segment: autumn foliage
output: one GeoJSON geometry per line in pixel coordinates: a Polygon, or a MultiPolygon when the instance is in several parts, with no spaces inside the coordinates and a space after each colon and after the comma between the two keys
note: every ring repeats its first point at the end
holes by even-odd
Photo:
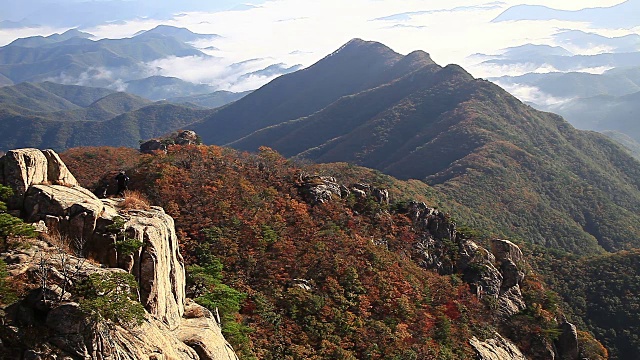
{"type": "MultiPolygon", "coordinates": [[[[300,197],[297,186],[301,169],[268,148],[262,148],[259,154],[242,153],[216,146],[173,146],[166,154],[136,155],[138,162],[127,171],[131,178],[130,188],[144,193],[153,204],[162,206],[175,219],[184,259],[194,272],[190,296],[214,302],[206,296],[216,289],[230,301],[225,303],[233,314],[223,314],[223,330],[243,359],[464,359],[475,356],[467,341],[472,337],[487,338],[495,330],[491,308],[471,294],[467,285],[457,275],[443,276],[419,267],[412,259],[414,245],[420,234],[405,215],[392,211],[387,205],[339,198],[322,205],[310,205],[300,197]]],[[[68,152],[62,156],[73,173],[102,173],[106,176],[127,161],[110,152],[110,157],[97,166],[80,152],[68,152]]],[[[127,158],[131,159],[127,151],[112,149],[127,158]]]]}

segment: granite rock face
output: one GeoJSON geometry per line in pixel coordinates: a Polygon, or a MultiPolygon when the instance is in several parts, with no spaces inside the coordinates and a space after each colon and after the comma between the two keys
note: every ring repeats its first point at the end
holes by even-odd
{"type": "Polygon", "coordinates": [[[389,205],[389,193],[387,189],[380,189],[364,183],[355,183],[348,186],[338,183],[334,177],[315,175],[309,175],[301,174],[298,181],[298,185],[300,192],[307,202],[313,205],[322,204],[332,200],[334,197],[339,198],[346,198],[352,195],[359,199],[365,199],[370,196],[379,204],[389,205]]]}
{"type": "Polygon", "coordinates": [[[148,210],[119,210],[120,203],[124,200],[100,200],[88,190],[78,186],[72,187],[57,185],[33,185],[28,189],[24,202],[24,211],[32,222],[44,220],[48,228],[55,229],[70,239],[82,239],[88,256],[112,267],[118,266],[132,273],[138,281],[143,305],[151,314],[155,315],[172,329],[178,325],[183,312],[185,277],[184,265],[179,250],[173,219],[161,208],[155,207],[148,210]],[[107,230],[109,226],[113,226],[116,216],[125,221],[121,232],[143,244],[134,254],[119,254],[116,245],[117,238],[107,230]]]}
{"type": "Polygon", "coordinates": [[[238,360],[237,356],[229,344],[223,338],[220,327],[215,320],[213,314],[205,308],[197,304],[191,300],[186,301],[184,317],[180,325],[174,332],[177,338],[195,350],[202,360],[238,360]]]}
{"type": "Polygon", "coordinates": [[[140,146],[140,151],[143,153],[151,154],[156,151],[166,152],[168,146],[173,144],[180,145],[196,145],[201,143],[200,139],[196,132],[189,130],[181,130],[176,132],[175,132],[164,138],[153,139],[143,142],[140,146]]]}
{"type": "Polygon", "coordinates": [[[149,312],[155,315],[168,325],[171,329],[175,329],[180,323],[184,311],[185,293],[185,271],[182,257],[179,250],[173,219],[160,208],[155,207],[150,210],[144,211],[128,211],[128,220],[125,224],[125,232],[132,234],[132,237],[139,240],[144,244],[140,252],[134,256],[132,274],[138,279],[142,303],[149,312]]]}
{"type": "Polygon", "coordinates": [[[476,352],[476,360],[526,360],[526,358],[518,348],[512,343],[498,334],[494,334],[493,338],[481,341],[474,337],[469,342],[476,352]]]}
{"type": "Polygon", "coordinates": [[[14,197],[8,201],[9,209],[21,209],[23,196],[31,185],[40,184],[58,184],[72,186],[77,186],[78,184],[75,178],[69,171],[56,153],[51,150],[46,150],[42,151],[37,149],[28,148],[8,151],[0,160],[0,183],[12,188],[14,192],[14,197]]]}
{"type": "MultiPolygon", "coordinates": [[[[200,359],[196,350],[181,341],[161,318],[148,313],[144,322],[139,327],[129,328],[118,325],[93,324],[81,310],[75,301],[74,286],[90,275],[126,271],[115,268],[103,268],[81,258],[62,253],[59,247],[41,241],[33,240],[28,249],[16,249],[2,255],[10,275],[19,276],[32,282],[40,282],[43,268],[47,268],[48,285],[46,290],[39,288],[34,290],[18,303],[6,309],[6,321],[9,329],[13,329],[13,337],[6,333],[0,333],[0,339],[10,355],[12,350],[18,359],[28,353],[40,356],[44,359],[57,357],[62,358],[103,359],[148,359],[152,358],[189,359],[200,359]],[[30,337],[39,336],[41,341],[34,346],[30,337]],[[59,285],[67,283],[64,291],[59,285]]],[[[224,342],[224,338],[219,338],[207,340],[214,343],[224,342]]],[[[177,328],[186,319],[179,318],[177,328]]]]}
{"type": "Polygon", "coordinates": [[[520,267],[525,264],[521,250],[514,244],[506,240],[494,239],[491,243],[491,252],[458,233],[455,223],[444,213],[423,203],[409,202],[407,206],[407,214],[412,220],[415,226],[423,231],[424,236],[417,244],[415,250],[418,256],[418,261],[422,267],[434,270],[443,275],[461,274],[464,281],[468,283],[472,291],[480,298],[487,297],[494,298],[497,302],[499,315],[505,319],[526,308],[521,292],[520,287],[525,276],[520,267]]]}
{"type": "Polygon", "coordinates": [[[82,358],[105,359],[237,359],[210,312],[185,298],[185,272],[183,260],[180,254],[173,219],[159,207],[132,209],[124,205],[125,199],[98,199],[92,192],[79,186],[55,152],[32,149],[12,150],[0,159],[0,179],[2,183],[13,188],[15,195],[13,203],[30,222],[39,222],[58,244],[34,240],[30,247],[1,254],[6,263],[9,275],[28,279],[41,287],[9,311],[7,331],[0,331],[0,350],[9,348],[17,358],[82,358]],[[92,274],[114,272],[130,272],[138,282],[140,300],[147,312],[147,320],[139,327],[127,329],[120,326],[110,327],[90,325],[74,300],[73,285],[92,274]],[[46,335],[36,347],[25,342],[28,336],[25,329],[38,329],[46,335]],[[119,250],[118,242],[134,238],[140,246],[132,251],[119,250]],[[47,281],[42,281],[44,267],[47,281]],[[185,318],[185,303],[189,304],[185,318]]]}

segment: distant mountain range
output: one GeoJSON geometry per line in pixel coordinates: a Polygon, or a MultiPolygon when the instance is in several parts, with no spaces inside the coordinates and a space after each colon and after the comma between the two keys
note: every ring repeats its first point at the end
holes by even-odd
{"type": "Polygon", "coordinates": [[[35,115],[21,115],[0,109],[0,131],[3,135],[0,143],[3,149],[30,147],[65,149],[73,147],[95,145],[137,147],[140,140],[157,137],[186,126],[210,114],[212,110],[198,110],[188,107],[171,104],[161,103],[146,106],[103,121],[96,121],[97,117],[92,112],[103,112],[101,104],[95,104],[92,109],[73,112],[83,114],[91,113],[94,120],[60,121],[56,115],[65,117],[67,113],[35,115]]]}
{"type": "Polygon", "coordinates": [[[609,130],[619,132],[628,136],[636,142],[640,142],[640,91],[635,93],[622,96],[600,95],[591,97],[579,98],[546,107],[547,111],[552,111],[561,115],[577,127],[583,129],[589,129],[603,132],[609,130]]]}
{"type": "Polygon", "coordinates": [[[640,62],[640,52],[630,52],[628,53],[606,53],[594,55],[581,55],[565,56],[551,55],[539,57],[527,58],[497,58],[485,61],[484,64],[508,67],[518,65],[526,66],[534,70],[538,68],[551,67],[559,71],[579,71],[587,69],[600,68],[628,67],[637,66],[640,62]]]}
{"type": "Polygon", "coordinates": [[[521,85],[533,87],[546,94],[561,98],[591,97],[601,95],[611,95],[615,96],[626,95],[640,91],[640,66],[635,67],[619,68],[607,71],[602,74],[593,74],[581,72],[572,72],[562,73],[558,72],[546,73],[533,73],[517,76],[506,76],[488,79],[501,85],[508,86],[512,86],[521,85]]]}
{"type": "MultiPolygon", "coordinates": [[[[558,46],[526,44],[518,47],[505,49],[501,54],[495,55],[475,54],[472,59],[481,61],[482,66],[494,66],[498,69],[524,69],[531,72],[522,75],[493,77],[488,79],[504,87],[537,109],[557,113],[564,117],[573,125],[581,129],[616,132],[622,134],[612,138],[622,141],[624,145],[634,147],[625,137],[632,141],[640,141],[640,123],[637,119],[638,107],[634,102],[640,89],[640,35],[634,34],[618,37],[607,37],[592,33],[574,30],[560,32],[553,37],[558,46]],[[575,55],[566,49],[600,51],[595,55],[575,55]]],[[[621,5],[628,6],[632,3],[628,2],[621,5]]]]}
{"type": "Polygon", "coordinates": [[[76,29],[72,29],[60,34],[22,38],[0,48],[0,87],[26,82],[37,83],[46,81],[67,84],[106,88],[128,92],[152,100],[162,100],[215,93],[220,87],[228,88],[246,81],[250,82],[255,78],[271,78],[298,70],[300,66],[289,66],[279,63],[267,65],[268,61],[260,59],[234,64],[217,64],[216,59],[195,48],[193,44],[201,40],[215,40],[221,36],[213,34],[197,34],[187,29],[164,25],[160,25],[150,30],[140,32],[130,38],[92,40],[93,35],[76,29]],[[227,69],[230,74],[221,74],[220,84],[212,83],[195,83],[174,77],[158,75],[177,66],[174,62],[185,58],[205,63],[210,62],[227,69]]]}
{"type": "MultiPolygon", "coordinates": [[[[617,68],[607,71],[602,74],[594,74],[573,72],[565,73],[547,73],[541,74],[533,73],[512,77],[507,76],[490,79],[508,89],[516,91],[521,87],[528,87],[530,92],[543,100],[536,102],[535,98],[531,99],[531,105],[541,110],[560,114],[573,125],[580,129],[600,131],[614,131],[626,136],[636,142],[640,142],[640,67],[617,68]],[[547,96],[551,96],[553,100],[543,101],[547,96]]],[[[630,146],[630,141],[623,141],[624,146],[630,146]]],[[[617,140],[624,138],[618,137],[613,137],[617,140]]]]}
{"type": "Polygon", "coordinates": [[[127,92],[152,100],[160,100],[178,97],[208,94],[215,92],[216,88],[210,85],[204,84],[196,84],[173,77],[155,76],[129,81],[125,83],[127,92]]]}
{"type": "Polygon", "coordinates": [[[204,118],[212,113],[210,109],[225,105],[242,97],[247,93],[215,92],[154,103],[150,100],[131,94],[107,89],[46,82],[42,83],[23,83],[12,86],[0,87],[0,149],[27,147],[51,148],[59,150],[77,146],[103,145],[137,147],[140,140],[156,137],[204,118]]]}
{"type": "Polygon", "coordinates": [[[7,46],[26,47],[36,47],[53,44],[59,42],[61,42],[75,38],[88,39],[94,35],[84,32],[80,31],[76,29],[71,29],[61,34],[56,33],[45,37],[43,36],[36,36],[25,38],[16,39],[7,46]]]}
{"type": "Polygon", "coordinates": [[[142,35],[154,35],[169,36],[179,40],[186,43],[205,39],[213,39],[220,38],[220,35],[214,34],[199,34],[192,32],[188,29],[165,25],[159,25],[151,30],[141,31],[135,34],[135,36],[142,35]]]}
{"type": "Polygon", "coordinates": [[[115,79],[108,78],[106,74],[115,73],[122,79],[139,76],[141,63],[168,57],[199,56],[206,57],[205,54],[172,36],[166,36],[159,32],[146,32],[131,38],[113,40],[109,39],[94,41],[87,38],[87,34],[71,30],[63,34],[46,38],[38,37],[19,39],[8,45],[0,48],[0,74],[15,83],[53,80],[57,82],[78,82],[105,87],[111,85],[115,79]]]}
{"type": "Polygon", "coordinates": [[[607,37],[593,33],[590,33],[578,30],[566,30],[554,35],[553,38],[555,42],[568,46],[584,49],[589,49],[598,48],[606,50],[606,52],[617,53],[631,52],[640,51],[640,35],[636,34],[632,34],[616,37],[607,37]]]}
{"type": "Polygon", "coordinates": [[[620,4],[610,7],[588,8],[576,11],[572,11],[560,10],[544,6],[536,5],[517,5],[509,8],[493,20],[492,22],[530,20],[562,20],[569,21],[588,22],[596,26],[612,28],[631,28],[637,25],[637,16],[640,12],[640,4],[634,0],[628,0],[620,4]]]}
{"type": "Polygon", "coordinates": [[[112,90],[69,85],[63,85],[50,82],[45,82],[39,84],[23,83],[13,86],[0,88],[0,105],[13,108],[17,110],[19,108],[25,111],[40,112],[47,112],[63,110],[73,110],[89,106],[96,101],[114,92],[112,90]]]}
{"type": "Polygon", "coordinates": [[[213,93],[183,97],[171,98],[167,101],[178,104],[192,104],[200,107],[214,109],[212,108],[217,108],[238,100],[250,93],[252,91],[240,92],[238,93],[226,91],[215,91],[213,93]]]}

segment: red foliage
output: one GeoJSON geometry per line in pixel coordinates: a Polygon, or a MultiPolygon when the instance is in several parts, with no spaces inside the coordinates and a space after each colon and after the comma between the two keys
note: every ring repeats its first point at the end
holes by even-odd
{"type": "Polygon", "coordinates": [[[478,322],[483,322],[487,311],[468,290],[453,279],[422,269],[411,260],[411,253],[419,234],[405,216],[384,211],[356,214],[345,200],[336,200],[323,205],[311,206],[302,200],[295,185],[301,170],[271,150],[263,148],[259,154],[240,153],[216,146],[174,146],[166,154],[134,155],[119,149],[74,149],[63,155],[72,169],[86,183],[109,170],[125,167],[130,170],[131,188],[145,193],[153,203],[163,206],[175,219],[183,254],[188,264],[195,264],[213,255],[223,263],[225,282],[249,295],[241,311],[242,321],[256,330],[250,335],[256,357],[263,359],[340,359],[435,358],[443,348],[462,359],[470,353],[467,341],[478,322]],[[451,323],[451,341],[447,343],[433,341],[443,317],[451,323]],[[105,159],[99,162],[83,158],[92,153],[103,154],[105,159]],[[373,239],[387,239],[387,247],[375,245],[373,239]],[[311,289],[300,286],[295,279],[304,279],[311,289]]]}

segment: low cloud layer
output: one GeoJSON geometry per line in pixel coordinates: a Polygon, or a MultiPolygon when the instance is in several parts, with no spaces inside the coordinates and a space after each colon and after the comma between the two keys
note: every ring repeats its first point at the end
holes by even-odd
{"type": "MultiPolygon", "coordinates": [[[[501,67],[479,66],[477,59],[469,58],[474,53],[494,54],[505,48],[530,43],[555,45],[553,35],[565,29],[575,29],[597,33],[607,36],[619,36],[631,33],[640,33],[640,27],[633,29],[592,29],[590,24],[555,21],[526,21],[493,23],[489,22],[509,7],[522,2],[514,0],[499,1],[443,0],[407,0],[402,2],[387,0],[354,0],[347,2],[340,0],[272,0],[230,11],[210,13],[198,12],[181,13],[168,20],[143,19],[116,22],[82,30],[90,32],[98,38],[116,38],[129,37],[142,30],[148,30],[160,24],[186,27],[195,32],[206,34],[220,34],[221,38],[194,44],[212,57],[167,58],[143,65],[144,71],[151,74],[178,77],[191,82],[211,84],[221,89],[237,91],[255,88],[272,79],[268,76],[250,76],[240,79],[241,75],[278,63],[309,66],[353,38],[378,41],[403,54],[419,49],[429,52],[434,60],[442,65],[457,63],[467,68],[476,77],[516,75],[531,71],[554,71],[538,67],[532,69],[525,64],[501,67]]],[[[619,4],[622,0],[567,0],[559,4],[554,0],[538,0],[530,3],[568,10],[619,4]]],[[[15,38],[38,33],[48,35],[65,29],[39,28],[16,31],[0,30],[0,44],[6,44],[15,38]]],[[[601,52],[607,49],[568,49],[580,53],[601,52]]]]}
{"type": "Polygon", "coordinates": [[[550,95],[543,92],[537,87],[514,83],[505,83],[497,82],[497,84],[522,101],[527,103],[531,103],[542,106],[542,108],[547,108],[553,106],[557,106],[572,100],[572,98],[561,98],[550,95]]]}
{"type": "Polygon", "coordinates": [[[251,75],[245,75],[250,73],[257,72],[265,68],[274,63],[274,59],[256,59],[245,61],[238,63],[230,63],[229,59],[225,58],[191,56],[193,57],[172,57],[158,60],[145,64],[147,71],[153,75],[176,77],[196,84],[200,83],[214,86],[218,90],[224,90],[238,92],[256,89],[279,75],[263,76],[257,74],[251,75]]]}

